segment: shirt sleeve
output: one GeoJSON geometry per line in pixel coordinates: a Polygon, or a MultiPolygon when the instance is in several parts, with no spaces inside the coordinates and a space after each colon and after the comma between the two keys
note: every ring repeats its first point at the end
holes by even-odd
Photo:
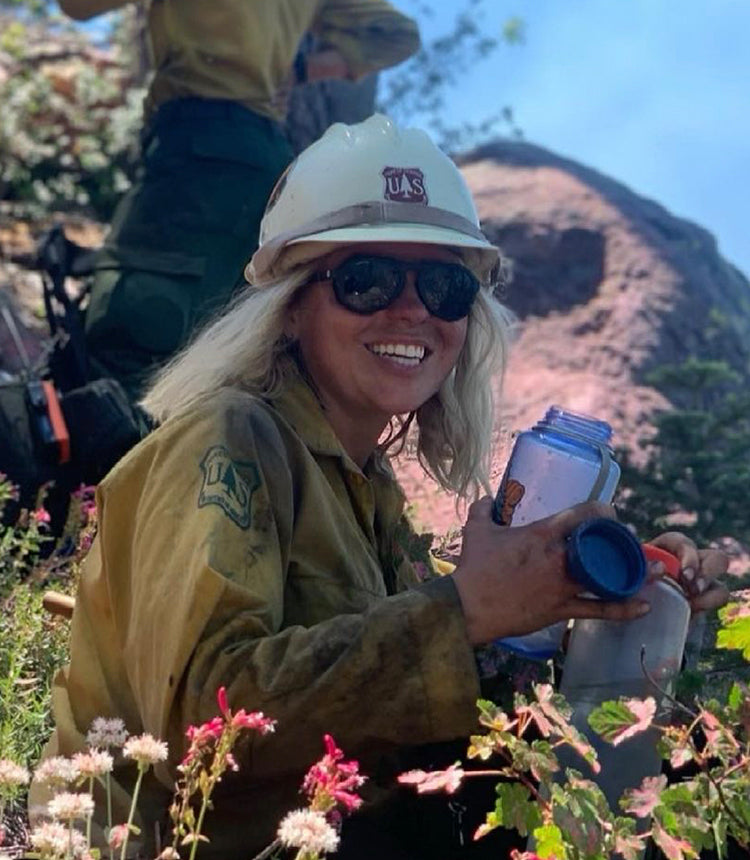
{"type": "Polygon", "coordinates": [[[385,0],[324,0],[313,28],[315,34],[324,45],[336,48],[345,58],[354,78],[359,78],[376,71],[398,64],[418,51],[420,47],[420,39],[418,27],[415,21],[400,12],[385,0]]]}
{"type": "Polygon", "coordinates": [[[260,710],[279,722],[275,734],[255,737],[242,770],[259,779],[302,770],[319,756],[322,733],[331,732],[348,755],[357,755],[360,748],[389,750],[398,745],[443,740],[468,734],[475,725],[479,682],[455,587],[450,577],[431,581],[398,595],[375,600],[365,612],[335,615],[309,627],[284,625],[284,600],[296,511],[292,476],[295,467],[272,419],[257,415],[251,432],[231,430],[217,438],[184,438],[152,459],[146,484],[138,493],[118,492],[119,506],[138,504],[132,528],[124,527],[104,492],[100,541],[105,575],[108,561],[129,558],[127,577],[107,576],[119,647],[127,657],[128,682],[145,730],[167,739],[175,761],[184,753],[184,730],[217,715],[216,690],[225,686],[232,709],[260,710]],[[185,459],[185,446],[194,453],[185,459]]]}

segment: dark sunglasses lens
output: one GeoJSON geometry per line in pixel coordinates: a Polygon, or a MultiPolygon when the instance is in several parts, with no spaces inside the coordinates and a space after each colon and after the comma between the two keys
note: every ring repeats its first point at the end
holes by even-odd
{"type": "Polygon", "coordinates": [[[385,258],[369,257],[352,257],[332,271],[332,283],[338,301],[345,307],[353,312],[365,314],[372,313],[385,308],[394,301],[403,288],[404,282],[404,274],[401,268],[385,258]]]}
{"type": "Polygon", "coordinates": [[[479,288],[479,283],[473,274],[462,266],[455,264],[437,262],[421,265],[419,272],[417,286],[421,299],[431,314],[446,321],[455,321],[468,315],[479,288]]]}

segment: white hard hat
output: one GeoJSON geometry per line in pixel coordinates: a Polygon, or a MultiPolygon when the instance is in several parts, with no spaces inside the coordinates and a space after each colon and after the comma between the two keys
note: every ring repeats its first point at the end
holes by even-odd
{"type": "Polygon", "coordinates": [[[373,242],[425,243],[452,247],[482,283],[490,280],[499,263],[499,250],[483,235],[471,194],[457,166],[420,129],[401,129],[388,118],[377,113],[361,123],[349,126],[339,123],[332,125],[320,139],[303,151],[280,178],[270,196],[260,228],[260,244],[246,269],[246,278],[257,287],[269,283],[298,266],[320,257],[343,244],[373,242]]]}

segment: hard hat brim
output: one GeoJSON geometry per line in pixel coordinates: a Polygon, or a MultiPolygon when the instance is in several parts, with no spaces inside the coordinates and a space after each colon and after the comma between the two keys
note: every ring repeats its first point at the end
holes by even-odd
{"type": "Polygon", "coordinates": [[[337,244],[379,242],[410,243],[419,243],[468,248],[481,249],[497,256],[499,252],[497,248],[489,242],[459,233],[454,230],[434,226],[409,223],[387,223],[338,228],[304,236],[290,242],[290,245],[306,242],[323,242],[337,244]]]}
{"type": "Polygon", "coordinates": [[[473,237],[448,228],[410,223],[373,224],[336,228],[294,238],[288,242],[260,266],[257,253],[246,269],[246,279],[258,287],[267,284],[296,268],[328,254],[342,246],[372,243],[416,244],[431,244],[455,249],[465,264],[477,277],[481,283],[490,283],[495,279],[500,263],[500,250],[488,241],[473,237]]]}

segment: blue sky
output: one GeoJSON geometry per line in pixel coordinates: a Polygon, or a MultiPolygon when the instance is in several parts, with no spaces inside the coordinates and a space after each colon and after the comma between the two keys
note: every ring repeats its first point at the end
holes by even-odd
{"type": "MultiPolygon", "coordinates": [[[[750,2],[746,0],[484,0],[482,19],[488,32],[498,33],[505,19],[517,15],[525,21],[525,44],[505,46],[461,79],[461,86],[449,94],[450,121],[477,121],[506,104],[511,106],[525,139],[586,164],[626,184],[636,193],[655,199],[674,214],[695,221],[715,235],[721,253],[750,277],[750,68],[747,43],[750,32],[750,2]]],[[[432,20],[419,15],[425,36],[445,29],[463,3],[458,0],[435,0],[432,20]]],[[[394,0],[399,8],[413,14],[409,0],[394,0]]]]}

